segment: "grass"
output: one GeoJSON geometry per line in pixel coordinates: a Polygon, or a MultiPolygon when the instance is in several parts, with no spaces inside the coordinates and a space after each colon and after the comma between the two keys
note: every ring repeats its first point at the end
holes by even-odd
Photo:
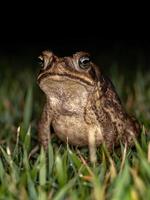
{"type": "Polygon", "coordinates": [[[120,71],[116,64],[109,69],[109,75],[114,83],[121,98],[128,112],[133,113],[143,125],[143,129],[139,140],[135,142],[135,148],[126,150],[125,146],[121,146],[120,153],[114,150],[111,156],[107,151],[104,146],[98,147],[97,152],[98,162],[93,166],[89,161],[87,148],[79,149],[60,142],[54,134],[46,154],[42,148],[32,156],[30,154],[31,150],[37,145],[37,137],[36,124],[42,108],[42,94],[36,84],[35,78],[36,72],[28,68],[13,70],[4,63],[1,66],[2,73],[0,75],[1,84],[0,85],[0,200],[12,200],[16,199],[23,200],[29,199],[34,200],[44,200],[48,199],[59,200],[91,200],[89,199],[100,200],[108,199],[117,200],[131,200],[150,199],[150,145],[149,141],[150,119],[150,75],[148,71],[144,72],[137,70],[132,74],[127,71],[120,71]]]}

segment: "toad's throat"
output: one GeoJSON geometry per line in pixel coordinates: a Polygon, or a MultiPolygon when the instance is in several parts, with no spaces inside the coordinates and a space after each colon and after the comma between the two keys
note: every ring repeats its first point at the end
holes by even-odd
{"type": "Polygon", "coordinates": [[[93,86],[94,85],[94,81],[89,79],[89,78],[86,77],[86,78],[80,75],[76,76],[78,75],[71,74],[69,73],[65,73],[61,74],[59,73],[47,72],[49,73],[45,73],[38,77],[38,83],[39,83],[43,80],[48,77],[52,77],[58,79],[56,78],[63,77],[61,78],[66,78],[77,81],[85,83],[87,85],[93,86]]]}

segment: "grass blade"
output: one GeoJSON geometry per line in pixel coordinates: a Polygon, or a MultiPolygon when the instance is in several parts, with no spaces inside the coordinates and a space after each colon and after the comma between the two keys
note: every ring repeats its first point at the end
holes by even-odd
{"type": "Polygon", "coordinates": [[[28,184],[27,187],[28,185],[28,189],[29,195],[31,200],[37,200],[38,199],[38,195],[36,190],[35,185],[31,178],[29,173],[27,173],[27,178],[28,182],[27,180],[28,184]]]}
{"type": "Polygon", "coordinates": [[[27,93],[25,101],[24,111],[23,118],[23,126],[25,131],[28,129],[30,120],[31,120],[32,110],[32,87],[29,87],[27,93]]]}
{"type": "Polygon", "coordinates": [[[49,178],[51,176],[54,163],[54,155],[53,148],[51,143],[49,143],[48,150],[48,170],[49,178]]]}
{"type": "Polygon", "coordinates": [[[4,180],[3,179],[5,172],[3,164],[0,158],[0,181],[3,182],[4,180]]]}
{"type": "Polygon", "coordinates": [[[66,157],[65,155],[62,159],[60,156],[61,155],[56,155],[55,168],[56,166],[56,176],[59,184],[62,188],[66,183],[67,181],[67,177],[66,164],[66,157]]]}
{"type": "Polygon", "coordinates": [[[65,186],[60,189],[60,191],[58,191],[58,193],[54,196],[53,200],[62,200],[66,194],[69,190],[70,189],[72,188],[75,182],[75,179],[73,179],[69,181],[65,186]]]}
{"type": "Polygon", "coordinates": [[[40,159],[40,163],[39,168],[40,166],[39,173],[39,182],[41,186],[44,186],[46,183],[46,172],[47,174],[46,167],[46,158],[45,153],[43,148],[41,148],[40,159]]]}

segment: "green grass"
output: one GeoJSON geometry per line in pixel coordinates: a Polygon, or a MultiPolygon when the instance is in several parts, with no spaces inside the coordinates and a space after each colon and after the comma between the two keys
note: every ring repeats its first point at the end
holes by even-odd
{"type": "Polygon", "coordinates": [[[24,200],[28,199],[35,200],[44,200],[48,199],[59,200],[67,199],[76,200],[88,200],[92,199],[97,200],[109,199],[116,200],[129,200],[150,199],[150,145],[149,141],[150,119],[150,71],[143,72],[137,69],[133,74],[127,71],[123,72],[115,65],[109,70],[109,74],[128,112],[134,114],[143,126],[141,136],[138,141],[135,141],[135,148],[126,150],[124,146],[121,147],[120,153],[114,151],[111,156],[103,146],[97,149],[98,162],[94,165],[89,162],[88,149],[86,148],[79,149],[60,142],[54,134],[46,155],[42,148],[37,152],[31,156],[30,152],[37,144],[37,134],[36,125],[43,105],[42,94],[36,84],[36,72],[32,69],[26,68],[14,71],[4,63],[1,64],[0,85],[0,200],[10,200],[17,199],[24,200]]]}

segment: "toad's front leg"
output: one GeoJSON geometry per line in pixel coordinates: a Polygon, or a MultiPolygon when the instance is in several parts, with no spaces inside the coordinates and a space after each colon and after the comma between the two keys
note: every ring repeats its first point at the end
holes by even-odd
{"type": "Polygon", "coordinates": [[[47,102],[44,106],[44,107],[41,117],[40,121],[38,123],[38,137],[39,141],[42,145],[44,148],[45,149],[49,148],[48,147],[48,144],[50,140],[50,126],[52,118],[52,111],[48,103],[47,102]]]}

